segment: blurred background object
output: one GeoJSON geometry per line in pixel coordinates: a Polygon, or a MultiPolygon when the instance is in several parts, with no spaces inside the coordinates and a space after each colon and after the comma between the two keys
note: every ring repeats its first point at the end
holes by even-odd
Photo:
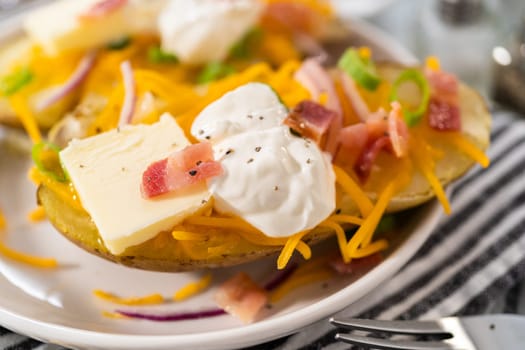
{"type": "MultiPolygon", "coordinates": [[[[484,96],[525,113],[525,0],[332,0],[334,6],[343,18],[363,17],[390,33],[421,60],[430,55],[435,55],[440,58],[443,68],[456,74],[462,79],[478,89],[484,96]]],[[[0,0],[0,21],[4,21],[8,18],[29,8],[51,0],[0,0]]]]}

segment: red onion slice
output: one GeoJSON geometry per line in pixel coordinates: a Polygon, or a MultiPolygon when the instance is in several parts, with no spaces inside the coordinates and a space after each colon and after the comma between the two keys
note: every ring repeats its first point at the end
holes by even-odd
{"type": "Polygon", "coordinates": [[[47,96],[38,103],[36,107],[36,111],[40,112],[49,107],[63,98],[77,88],[86,78],[94,65],[97,56],[96,51],[91,51],[86,54],[80,61],[75,70],[66,82],[65,82],[60,86],[55,89],[51,94],[47,96]]]}
{"type": "Polygon", "coordinates": [[[124,99],[120,113],[119,121],[118,126],[120,127],[131,123],[135,107],[136,101],[136,91],[135,80],[131,64],[129,60],[127,60],[121,63],[120,68],[123,77],[124,85],[124,99]]]}
{"type": "Polygon", "coordinates": [[[168,314],[149,314],[145,313],[128,311],[124,310],[115,310],[116,313],[130,318],[141,319],[159,322],[165,322],[180,321],[197,319],[220,316],[227,313],[222,309],[217,308],[213,309],[199,311],[195,312],[180,312],[168,314]]]}

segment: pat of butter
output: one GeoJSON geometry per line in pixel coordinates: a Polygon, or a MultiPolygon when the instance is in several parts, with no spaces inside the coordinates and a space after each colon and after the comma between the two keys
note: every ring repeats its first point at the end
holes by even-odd
{"type": "Polygon", "coordinates": [[[165,158],[173,152],[180,150],[189,144],[182,130],[168,113],[161,117],[160,121],[152,125],[138,125],[128,126],[82,140],[74,140],[60,154],[61,161],[75,187],[83,206],[91,216],[107,248],[114,254],[121,254],[127,248],[144,242],[154,237],[160,232],[170,229],[188,216],[196,212],[211,197],[204,183],[189,192],[166,195],[158,199],[146,199],[142,197],[140,186],[143,173],[149,165],[155,161],[165,158]]]}
{"type": "MultiPolygon", "coordinates": [[[[38,44],[42,46],[48,54],[57,54],[64,51],[81,50],[95,48],[121,38],[138,32],[156,30],[156,21],[160,6],[153,6],[146,1],[130,1],[121,7],[110,12],[106,15],[91,19],[82,19],[80,16],[102,0],[60,0],[37,9],[27,15],[24,22],[24,28],[29,37],[38,44]]],[[[164,4],[164,0],[157,3],[164,4]]]]}

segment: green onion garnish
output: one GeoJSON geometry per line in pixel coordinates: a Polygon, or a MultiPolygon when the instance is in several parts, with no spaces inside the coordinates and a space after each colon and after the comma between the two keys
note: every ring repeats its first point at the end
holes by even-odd
{"type": "Polygon", "coordinates": [[[163,50],[158,46],[153,46],[149,48],[147,53],[148,59],[151,63],[178,63],[179,61],[177,57],[173,54],[167,52],[163,50]]]}
{"type": "Polygon", "coordinates": [[[5,96],[10,96],[17,92],[32,81],[33,77],[33,73],[26,67],[21,68],[14,72],[1,78],[0,81],[0,93],[5,96]]]}
{"type": "Polygon", "coordinates": [[[228,64],[220,62],[210,62],[204,67],[200,73],[197,78],[197,84],[203,84],[207,83],[223,78],[236,72],[235,68],[228,64]]]}
{"type": "Polygon", "coordinates": [[[408,126],[411,127],[417,124],[425,113],[427,109],[430,97],[430,86],[424,74],[418,69],[409,68],[400,73],[399,77],[397,78],[392,87],[392,91],[390,97],[390,101],[399,101],[398,92],[400,85],[407,82],[414,82],[420,90],[421,94],[421,101],[418,107],[413,110],[408,110],[407,108],[403,108],[403,116],[408,126]]]}
{"type": "Polygon", "coordinates": [[[55,180],[61,182],[67,182],[67,177],[60,163],[59,156],[60,148],[56,145],[52,143],[43,141],[42,142],[35,144],[32,149],[32,158],[38,170],[43,173],[55,180]]]}
{"type": "Polygon", "coordinates": [[[356,49],[350,48],[347,49],[338,62],[338,67],[347,73],[357,84],[370,91],[374,91],[382,81],[377,74],[374,63],[369,59],[363,58],[356,49]]]}

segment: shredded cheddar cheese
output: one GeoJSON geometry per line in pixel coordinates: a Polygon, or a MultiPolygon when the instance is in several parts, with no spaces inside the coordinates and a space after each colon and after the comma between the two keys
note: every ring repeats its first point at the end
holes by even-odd
{"type": "Polygon", "coordinates": [[[440,60],[435,56],[428,56],[425,61],[425,67],[429,69],[436,72],[440,70],[440,60]]]}
{"type": "Polygon", "coordinates": [[[128,317],[119,313],[106,311],[102,311],[102,316],[107,318],[114,319],[127,319],[128,317]]]}
{"type": "Polygon", "coordinates": [[[57,268],[58,264],[56,260],[51,258],[46,258],[38,257],[26,254],[12,249],[5,245],[4,243],[0,242],[0,254],[8,258],[18,262],[24,264],[39,268],[50,269],[57,268]]]}
{"type": "Polygon", "coordinates": [[[29,136],[34,144],[41,142],[42,138],[39,128],[33,113],[30,108],[27,101],[23,97],[18,94],[15,94],[9,98],[10,104],[16,114],[22,123],[29,136]]]}
{"type": "Polygon", "coordinates": [[[0,209],[0,230],[4,230],[7,226],[7,221],[2,211],[0,209]]]}
{"type": "Polygon", "coordinates": [[[370,200],[360,187],[344,170],[334,164],[333,167],[336,176],[336,180],[349,195],[359,208],[361,213],[364,218],[372,211],[373,205],[370,200]]]}
{"type": "Polygon", "coordinates": [[[306,285],[310,285],[318,282],[325,281],[333,276],[333,272],[327,269],[318,269],[309,272],[311,273],[301,275],[295,274],[293,275],[286,281],[274,290],[270,295],[270,302],[275,303],[281,300],[285,296],[294,290],[302,286],[306,285]]]}
{"type": "Polygon", "coordinates": [[[152,305],[156,305],[164,303],[164,299],[162,295],[158,294],[153,294],[145,296],[139,297],[135,297],[123,298],[111,293],[100,290],[94,290],[93,295],[103,300],[113,303],[121,305],[133,306],[152,305]]]}
{"type": "Polygon", "coordinates": [[[309,231],[304,231],[296,234],[292,236],[288,239],[281,252],[278,258],[277,263],[277,268],[280,270],[284,269],[289,261],[294,251],[303,237],[309,231]]]}
{"type": "Polygon", "coordinates": [[[374,254],[381,251],[385,250],[389,247],[389,243],[386,239],[382,239],[371,243],[365,247],[355,250],[352,255],[352,258],[363,258],[374,254]]]}
{"type": "Polygon", "coordinates": [[[363,248],[367,246],[371,240],[374,232],[391,198],[399,187],[398,180],[392,180],[387,186],[380,195],[376,204],[370,214],[347,244],[347,254],[352,258],[356,257],[355,254],[360,245],[363,248]]]}
{"type": "Polygon", "coordinates": [[[325,227],[332,229],[336,233],[336,237],[338,242],[339,250],[340,248],[340,253],[343,259],[346,263],[350,262],[350,257],[347,251],[347,242],[345,233],[342,226],[333,221],[328,219],[321,223],[320,226],[325,227]]]}
{"type": "Polygon", "coordinates": [[[209,272],[202,277],[202,278],[195,282],[191,282],[177,291],[173,296],[173,301],[182,301],[187,299],[203,291],[210,286],[212,280],[212,276],[209,272]]]}
{"type": "Polygon", "coordinates": [[[28,220],[32,222],[37,222],[41,221],[45,219],[46,215],[44,208],[42,206],[38,206],[38,207],[29,213],[28,214],[28,220]]]}

